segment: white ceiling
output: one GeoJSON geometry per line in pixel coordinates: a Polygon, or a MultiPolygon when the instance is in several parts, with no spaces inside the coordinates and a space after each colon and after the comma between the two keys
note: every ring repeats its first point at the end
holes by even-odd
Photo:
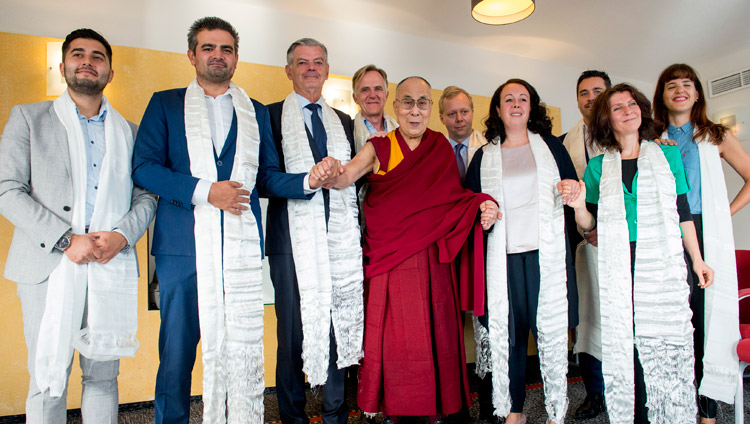
{"type": "Polygon", "coordinates": [[[419,36],[539,60],[562,64],[578,68],[599,68],[635,79],[652,80],[663,67],[674,62],[703,63],[750,46],[750,0],[537,0],[536,11],[524,21],[504,26],[489,26],[474,21],[470,13],[470,0],[319,0],[312,2],[308,0],[239,0],[248,3],[294,14],[332,20],[345,20],[351,23],[419,36]]]}

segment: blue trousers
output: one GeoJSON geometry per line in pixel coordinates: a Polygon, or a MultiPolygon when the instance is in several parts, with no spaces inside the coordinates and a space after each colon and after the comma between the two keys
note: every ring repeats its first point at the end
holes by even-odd
{"type": "Polygon", "coordinates": [[[161,324],[159,338],[159,355],[160,361],[156,379],[154,404],[155,408],[155,424],[165,424],[188,423],[190,414],[190,401],[191,375],[195,361],[197,345],[200,339],[196,269],[195,264],[195,257],[160,255],[156,258],[156,270],[160,287],[160,306],[161,324]]]}

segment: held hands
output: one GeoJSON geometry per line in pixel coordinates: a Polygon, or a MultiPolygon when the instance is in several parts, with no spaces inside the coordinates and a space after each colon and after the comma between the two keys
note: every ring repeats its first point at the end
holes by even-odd
{"type": "Polygon", "coordinates": [[[90,262],[98,261],[103,255],[101,248],[96,245],[93,233],[79,235],[75,234],[71,236],[71,241],[69,246],[64,252],[67,257],[73,262],[80,265],[86,264],[90,262]]]}
{"type": "Polygon", "coordinates": [[[502,219],[502,215],[499,211],[498,205],[493,201],[487,200],[480,204],[480,209],[481,213],[480,218],[480,223],[485,231],[489,230],[494,224],[498,220],[502,219]]]}
{"type": "Polygon", "coordinates": [[[70,245],[65,251],[65,253],[71,261],[77,264],[86,264],[90,262],[97,262],[101,264],[106,264],[124,248],[127,244],[126,238],[119,232],[102,231],[79,235],[72,235],[70,245]]]}
{"type": "Polygon", "coordinates": [[[697,261],[693,261],[693,270],[698,277],[699,281],[699,287],[703,289],[707,288],[713,284],[714,273],[713,269],[708,266],[702,259],[697,261]]]}
{"type": "Polygon", "coordinates": [[[587,243],[588,243],[595,247],[598,247],[598,243],[597,232],[596,228],[588,232],[584,232],[583,236],[587,243]]]}
{"type": "Polygon", "coordinates": [[[322,186],[328,189],[332,187],[336,182],[338,177],[343,171],[340,161],[329,156],[320,161],[311,168],[309,182],[310,188],[316,189],[322,186]]]}
{"type": "Polygon", "coordinates": [[[244,185],[235,181],[220,181],[212,184],[208,195],[208,202],[212,205],[226,212],[236,215],[241,215],[242,211],[248,210],[249,199],[250,191],[240,188],[244,185]]]}
{"type": "Polygon", "coordinates": [[[88,235],[94,238],[94,243],[101,253],[101,256],[96,260],[101,264],[105,264],[111,260],[115,256],[127,245],[127,240],[121,233],[113,231],[103,231],[99,232],[89,233],[88,235]]]}
{"type": "Polygon", "coordinates": [[[578,181],[570,179],[566,179],[561,181],[557,184],[557,188],[559,192],[562,196],[563,204],[568,205],[577,198],[581,190],[581,186],[578,181]]]}

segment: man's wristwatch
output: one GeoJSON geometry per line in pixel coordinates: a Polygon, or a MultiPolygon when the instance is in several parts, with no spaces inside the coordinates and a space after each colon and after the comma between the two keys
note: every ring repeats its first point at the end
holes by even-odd
{"type": "Polygon", "coordinates": [[[73,233],[71,232],[73,231],[68,230],[56,243],[54,247],[56,249],[62,252],[63,252],[70,246],[73,233]]]}

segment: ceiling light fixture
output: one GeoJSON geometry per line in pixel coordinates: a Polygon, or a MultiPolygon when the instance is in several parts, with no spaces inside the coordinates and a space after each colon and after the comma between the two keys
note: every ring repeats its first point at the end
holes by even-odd
{"type": "Polygon", "coordinates": [[[514,23],[523,20],[532,14],[535,9],[535,0],[471,0],[472,16],[478,22],[491,25],[502,25],[514,23]]]}

